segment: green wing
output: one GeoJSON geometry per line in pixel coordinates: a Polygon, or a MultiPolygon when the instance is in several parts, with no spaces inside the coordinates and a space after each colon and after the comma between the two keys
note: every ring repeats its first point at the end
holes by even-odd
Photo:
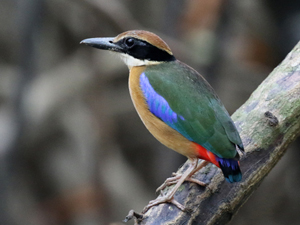
{"type": "Polygon", "coordinates": [[[194,70],[186,65],[178,61],[174,61],[151,66],[148,66],[144,73],[146,80],[141,80],[141,87],[146,97],[147,102],[151,112],[188,139],[199,144],[218,156],[222,158],[234,158],[236,155],[236,145],[243,149],[242,142],[234,124],[229,115],[212,88],[203,77],[194,70]],[[150,85],[147,86],[147,81],[150,85]],[[164,71],[163,75],[161,71],[164,71]]]}

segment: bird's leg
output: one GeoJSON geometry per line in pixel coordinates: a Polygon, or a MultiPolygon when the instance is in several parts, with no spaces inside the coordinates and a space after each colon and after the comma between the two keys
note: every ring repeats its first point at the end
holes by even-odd
{"type": "Polygon", "coordinates": [[[199,159],[190,159],[191,163],[188,169],[181,175],[173,189],[170,192],[163,196],[157,198],[157,199],[150,201],[148,205],[144,208],[142,213],[146,213],[150,208],[154,206],[162,203],[166,203],[168,202],[172,203],[182,210],[185,210],[185,207],[177,201],[174,198],[174,194],[175,194],[177,190],[186,179],[187,178],[191,176],[198,167],[197,168],[198,160],[199,159]]]}
{"type": "MultiPolygon", "coordinates": [[[[185,180],[186,181],[192,182],[197,184],[201,186],[206,186],[206,183],[203,182],[191,177],[191,176],[197,172],[202,168],[206,166],[209,162],[203,160],[200,164],[198,164],[196,168],[190,173],[190,177],[189,175],[185,180]]],[[[173,173],[174,177],[171,177],[167,179],[166,180],[161,186],[157,188],[156,192],[163,190],[166,187],[174,184],[178,182],[178,181],[182,176],[182,174],[179,174],[173,173]]]]}

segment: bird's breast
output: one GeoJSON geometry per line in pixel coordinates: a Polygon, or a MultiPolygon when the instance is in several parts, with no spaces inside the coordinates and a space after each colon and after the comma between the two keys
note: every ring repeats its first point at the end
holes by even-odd
{"type": "MultiPolygon", "coordinates": [[[[143,77],[146,68],[144,65],[139,67],[134,67],[130,70],[129,83],[129,88],[131,97],[134,105],[141,119],[151,134],[163,144],[168,147],[176,151],[181,154],[191,158],[197,157],[198,153],[194,143],[190,141],[174,129],[172,128],[156,116],[150,111],[151,107],[147,103],[145,94],[145,90],[142,89],[146,87],[145,86],[143,77]]],[[[172,119],[172,114],[169,118],[172,119]]]]}

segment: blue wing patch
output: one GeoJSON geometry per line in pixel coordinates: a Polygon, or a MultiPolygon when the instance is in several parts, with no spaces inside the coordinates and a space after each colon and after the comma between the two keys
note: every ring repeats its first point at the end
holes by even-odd
{"type": "Polygon", "coordinates": [[[180,133],[188,139],[192,141],[191,137],[187,134],[184,130],[180,129],[180,125],[178,124],[179,120],[185,121],[183,120],[185,120],[183,116],[179,115],[171,109],[171,108],[166,100],[154,90],[149,81],[149,80],[145,74],[146,73],[142,73],[140,77],[140,86],[146,100],[146,102],[151,113],[153,114],[164,122],[172,128],[179,132],[180,133]]]}

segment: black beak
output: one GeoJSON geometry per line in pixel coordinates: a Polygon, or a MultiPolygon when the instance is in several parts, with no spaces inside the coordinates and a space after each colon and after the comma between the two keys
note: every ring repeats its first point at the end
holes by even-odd
{"type": "Polygon", "coordinates": [[[114,38],[89,38],[81,41],[80,44],[83,44],[100,49],[113,51],[116,52],[123,52],[121,47],[115,43],[113,42],[114,38]]]}

